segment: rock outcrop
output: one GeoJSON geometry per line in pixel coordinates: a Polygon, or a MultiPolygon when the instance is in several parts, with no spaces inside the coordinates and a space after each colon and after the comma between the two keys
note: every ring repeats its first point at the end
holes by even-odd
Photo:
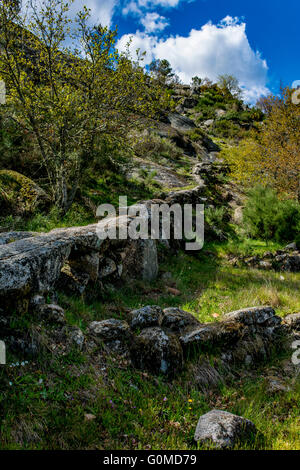
{"type": "MultiPolygon", "coordinates": [[[[27,309],[31,298],[35,295],[40,294],[44,295],[56,289],[58,282],[61,287],[67,286],[71,290],[81,294],[89,282],[101,282],[103,278],[116,273],[116,277],[136,278],[148,281],[152,280],[157,276],[158,266],[156,246],[154,240],[104,240],[99,237],[99,226],[95,224],[90,226],[60,229],[26,238],[16,236],[17,240],[0,246],[0,308],[4,314],[9,313],[9,307],[23,311],[27,309]],[[117,269],[112,269],[110,260],[112,255],[117,259],[114,263],[117,269]]],[[[120,224],[128,225],[131,219],[126,217],[120,224]]]]}

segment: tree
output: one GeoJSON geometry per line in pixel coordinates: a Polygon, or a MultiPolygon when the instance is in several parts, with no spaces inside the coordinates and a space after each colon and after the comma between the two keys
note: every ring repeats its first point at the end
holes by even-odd
{"type": "Polygon", "coordinates": [[[274,97],[271,99],[272,105],[268,116],[262,125],[261,131],[249,139],[242,141],[238,147],[230,150],[228,158],[232,165],[233,169],[233,175],[242,182],[252,186],[254,182],[259,182],[271,186],[281,193],[300,200],[300,130],[299,105],[292,103],[292,90],[286,88],[282,90],[281,97],[274,97]]]}
{"type": "Polygon", "coordinates": [[[202,80],[200,77],[196,76],[194,76],[193,78],[192,76],[191,82],[192,86],[197,87],[201,86],[202,80]]]}
{"type": "Polygon", "coordinates": [[[154,59],[149,66],[149,69],[152,74],[161,85],[167,85],[171,84],[172,80],[174,79],[175,75],[170,64],[168,60],[164,59],[154,59]]]}
{"type": "Polygon", "coordinates": [[[238,79],[231,75],[223,74],[225,75],[219,75],[217,82],[217,84],[221,90],[229,92],[235,98],[240,98],[242,91],[239,85],[238,79]]]}
{"type": "Polygon", "coordinates": [[[140,62],[131,60],[128,54],[119,54],[115,47],[116,32],[100,26],[89,26],[90,12],[86,8],[77,14],[75,30],[68,11],[73,0],[43,0],[40,8],[37,1],[32,2],[31,7],[32,14],[29,25],[21,14],[11,10],[10,0],[3,0],[0,7],[0,42],[2,49],[0,56],[0,77],[5,81],[7,89],[7,108],[10,112],[10,118],[33,135],[44,167],[47,173],[49,186],[53,200],[62,211],[66,212],[71,205],[81,180],[84,170],[94,158],[99,158],[99,144],[103,138],[108,138],[119,144],[125,144],[129,129],[136,126],[148,117],[153,116],[165,103],[165,93],[146,76],[140,62]]]}
{"type": "Polygon", "coordinates": [[[278,101],[278,97],[272,96],[273,95],[269,95],[267,96],[262,96],[258,99],[256,103],[256,107],[262,111],[263,111],[264,114],[269,115],[271,112],[273,107],[278,101]]]}

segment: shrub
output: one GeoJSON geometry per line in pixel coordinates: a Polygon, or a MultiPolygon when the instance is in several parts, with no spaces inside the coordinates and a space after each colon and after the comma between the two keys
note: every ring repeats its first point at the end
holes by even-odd
{"type": "Polygon", "coordinates": [[[229,138],[233,139],[242,137],[245,133],[245,132],[238,124],[233,122],[229,120],[221,119],[223,120],[218,120],[215,122],[211,132],[215,137],[224,138],[229,138]]]}
{"type": "Polygon", "coordinates": [[[222,207],[211,208],[209,207],[205,209],[206,236],[207,240],[218,240],[222,241],[227,240],[229,235],[233,235],[233,232],[228,222],[229,220],[229,216],[228,211],[225,207],[221,206],[222,207]]]}
{"type": "Polygon", "coordinates": [[[300,227],[300,204],[293,200],[280,200],[275,192],[272,188],[259,185],[253,188],[250,192],[248,201],[244,210],[244,221],[248,232],[251,237],[266,240],[274,240],[280,242],[295,240],[299,233],[300,227]]]}
{"type": "Polygon", "coordinates": [[[164,158],[172,160],[177,160],[181,158],[183,153],[171,140],[167,138],[163,138],[158,135],[151,133],[147,135],[140,133],[135,133],[132,137],[132,148],[135,155],[141,158],[146,158],[152,160],[156,162],[160,162],[164,158]]]}

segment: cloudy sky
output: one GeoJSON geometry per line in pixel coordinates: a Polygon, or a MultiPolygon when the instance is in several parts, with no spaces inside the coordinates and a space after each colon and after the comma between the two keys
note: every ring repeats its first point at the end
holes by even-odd
{"type": "Polygon", "coordinates": [[[270,91],[277,92],[281,83],[291,85],[295,80],[300,79],[299,40],[300,0],[217,0],[75,0],[75,8],[86,5],[91,9],[93,19],[111,27],[118,25],[119,36],[118,47],[122,50],[132,37],[132,50],[139,48],[147,53],[145,62],[150,63],[153,58],[167,58],[183,82],[188,83],[193,75],[214,79],[220,74],[229,73],[234,75],[239,79],[244,91],[245,98],[252,103],[261,95],[270,91]]]}

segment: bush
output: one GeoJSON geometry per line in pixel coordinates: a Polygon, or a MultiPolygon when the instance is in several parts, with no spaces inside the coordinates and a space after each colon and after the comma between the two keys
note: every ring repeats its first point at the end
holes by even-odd
{"type": "Polygon", "coordinates": [[[251,237],[266,240],[273,240],[279,242],[283,242],[292,241],[299,237],[300,225],[300,204],[293,200],[280,200],[275,191],[271,188],[258,185],[250,191],[248,200],[243,214],[246,227],[248,232],[251,237]]]}
{"type": "Polygon", "coordinates": [[[229,138],[233,139],[236,138],[240,138],[245,135],[245,132],[238,124],[228,120],[222,119],[215,122],[211,132],[215,137],[224,138],[229,138]]]}
{"type": "Polygon", "coordinates": [[[154,161],[159,162],[163,159],[177,160],[181,158],[183,153],[171,140],[167,138],[163,138],[158,135],[151,133],[147,135],[141,133],[137,133],[132,136],[132,148],[135,155],[141,158],[146,158],[154,161]]]}
{"type": "Polygon", "coordinates": [[[229,224],[229,219],[230,219],[228,211],[225,207],[221,206],[222,207],[210,208],[206,208],[205,211],[206,235],[207,240],[217,240],[222,241],[227,240],[229,236],[233,235],[233,231],[229,224]]]}

